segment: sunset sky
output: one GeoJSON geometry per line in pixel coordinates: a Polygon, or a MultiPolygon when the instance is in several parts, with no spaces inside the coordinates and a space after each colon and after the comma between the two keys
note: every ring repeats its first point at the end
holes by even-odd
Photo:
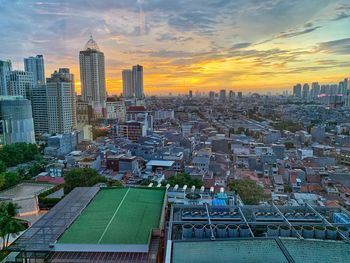
{"type": "MultiPolygon", "coordinates": [[[[229,89],[236,91],[277,91],[283,89],[289,89],[297,82],[303,83],[317,81],[324,83],[336,82],[350,75],[350,1],[312,0],[202,0],[146,0],[84,1],[80,0],[32,1],[0,0],[1,60],[10,59],[15,69],[23,69],[23,58],[32,55],[43,54],[46,62],[46,77],[59,67],[70,67],[79,83],[78,55],[88,40],[91,33],[105,55],[107,87],[109,94],[121,94],[121,70],[138,63],[144,66],[144,81],[146,94],[187,93],[189,89],[206,92],[210,90],[229,89]]],[[[77,85],[78,94],[81,88],[77,85]]]]}

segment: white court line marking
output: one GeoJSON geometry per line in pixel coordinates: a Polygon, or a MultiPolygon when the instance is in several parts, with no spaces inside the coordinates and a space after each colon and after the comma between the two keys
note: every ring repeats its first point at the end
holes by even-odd
{"type": "Polygon", "coordinates": [[[100,243],[107,231],[112,222],[120,208],[124,201],[126,197],[129,192],[130,188],[128,188],[128,189],[120,203],[113,215],[105,229],[100,238],[98,241],[98,244],[100,244],[100,243]]]}

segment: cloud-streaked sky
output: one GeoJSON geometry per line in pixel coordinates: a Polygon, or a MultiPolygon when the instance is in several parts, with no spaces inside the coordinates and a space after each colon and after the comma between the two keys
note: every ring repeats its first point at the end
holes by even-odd
{"type": "Polygon", "coordinates": [[[225,89],[253,91],[288,89],[297,82],[307,82],[318,81],[323,83],[336,82],[350,75],[350,0],[344,0],[162,0],[95,0],[91,1],[75,0],[38,1],[26,0],[0,0],[0,33],[1,38],[0,60],[11,59],[15,68],[23,68],[23,58],[31,55],[44,54],[47,78],[58,67],[70,67],[79,82],[78,54],[83,48],[91,33],[105,55],[108,93],[121,93],[121,69],[130,68],[133,64],[142,64],[144,68],[145,93],[186,93],[189,89],[201,91],[225,89]]]}

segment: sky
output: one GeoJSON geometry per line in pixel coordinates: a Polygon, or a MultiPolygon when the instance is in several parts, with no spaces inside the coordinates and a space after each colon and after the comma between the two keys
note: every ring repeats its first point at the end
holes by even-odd
{"type": "Polygon", "coordinates": [[[108,94],[120,94],[122,89],[121,71],[139,63],[144,66],[144,88],[146,94],[186,93],[190,90],[204,92],[223,89],[247,92],[273,92],[289,89],[296,83],[313,82],[328,83],[337,82],[350,75],[350,1],[324,0],[155,0],[105,0],[101,1],[65,0],[48,1],[16,0],[0,0],[0,60],[10,59],[15,69],[23,69],[23,58],[39,54],[44,54],[46,66],[46,78],[58,67],[69,67],[75,75],[77,92],[80,93],[79,68],[79,51],[83,49],[91,34],[105,55],[106,63],[106,81],[108,94]]]}

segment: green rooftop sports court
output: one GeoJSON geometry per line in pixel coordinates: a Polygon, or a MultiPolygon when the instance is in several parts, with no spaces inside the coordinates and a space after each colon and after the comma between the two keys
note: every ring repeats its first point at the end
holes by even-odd
{"type": "Polygon", "coordinates": [[[160,188],[106,188],[100,190],[80,215],[58,240],[57,247],[61,246],[68,247],[65,245],[82,245],[86,244],[97,245],[135,244],[146,245],[149,241],[151,230],[159,227],[164,201],[165,190],[160,188]]]}

